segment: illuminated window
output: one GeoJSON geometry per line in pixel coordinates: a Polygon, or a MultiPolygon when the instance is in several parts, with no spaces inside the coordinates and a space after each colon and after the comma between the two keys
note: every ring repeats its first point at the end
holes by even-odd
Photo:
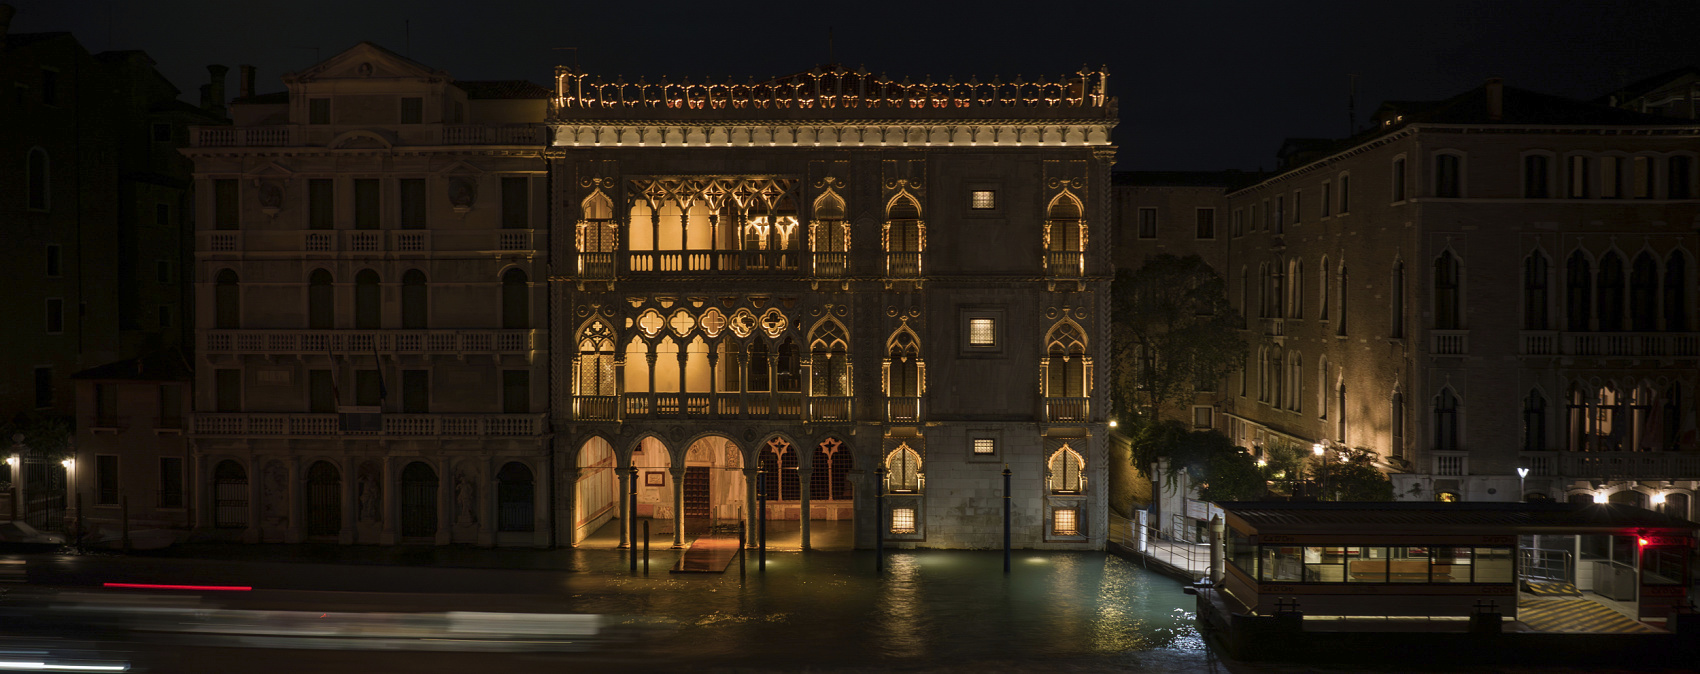
{"type": "Polygon", "coordinates": [[[1078,510],[1073,508],[1061,508],[1053,511],[1053,535],[1079,535],[1078,520],[1078,510]]]}
{"type": "Polygon", "coordinates": [[[973,453],[977,455],[989,455],[995,453],[996,445],[995,440],[991,438],[975,438],[973,441],[973,453]]]}
{"type": "Polygon", "coordinates": [[[969,322],[969,346],[995,346],[995,320],[991,318],[971,318],[969,322]]]}
{"type": "Polygon", "coordinates": [[[894,508],[892,511],[891,524],[891,533],[896,534],[911,534],[916,533],[915,512],[915,508],[894,508]]]}
{"type": "Polygon", "coordinates": [[[974,210],[990,210],[995,208],[996,204],[995,190],[975,190],[971,192],[970,208],[974,210]]]}

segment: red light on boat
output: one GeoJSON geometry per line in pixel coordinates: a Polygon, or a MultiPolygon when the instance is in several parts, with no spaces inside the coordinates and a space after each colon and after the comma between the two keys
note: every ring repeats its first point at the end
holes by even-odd
{"type": "Polygon", "coordinates": [[[199,591],[252,591],[252,586],[231,586],[197,585],[155,584],[127,583],[117,583],[107,582],[102,585],[108,588],[144,589],[199,591]]]}

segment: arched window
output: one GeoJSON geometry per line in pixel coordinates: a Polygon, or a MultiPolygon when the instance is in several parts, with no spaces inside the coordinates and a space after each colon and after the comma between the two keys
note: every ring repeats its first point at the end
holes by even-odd
{"type": "Polygon", "coordinates": [[[812,235],[811,247],[815,254],[814,267],[816,275],[839,276],[845,272],[848,259],[846,255],[850,242],[850,230],[846,217],[844,200],[829,190],[816,199],[814,206],[815,225],[811,227],[812,235]]]}
{"type": "Polygon", "coordinates": [[[1336,390],[1336,440],[1342,443],[1346,442],[1348,410],[1347,405],[1347,388],[1343,380],[1338,383],[1336,390]]]}
{"type": "Polygon", "coordinates": [[[1080,398],[1086,396],[1085,338],[1072,322],[1064,321],[1054,326],[1047,337],[1047,360],[1046,397],[1059,398],[1080,398]]]}
{"type": "Polygon", "coordinates": [[[1579,384],[1573,384],[1566,395],[1567,413],[1567,425],[1568,435],[1567,442],[1569,451],[1587,451],[1589,448],[1592,400],[1584,388],[1579,384]]]}
{"type": "Polygon", "coordinates": [[[47,210],[49,206],[49,193],[50,164],[47,152],[39,147],[30,149],[27,157],[26,168],[26,190],[27,208],[33,210],[47,210]]]}
{"type": "Polygon", "coordinates": [[[1290,373],[1287,384],[1289,389],[1287,397],[1288,409],[1295,412],[1302,412],[1302,384],[1303,380],[1302,355],[1295,351],[1290,354],[1289,361],[1290,373]]]}
{"type": "Polygon", "coordinates": [[[888,211],[885,244],[888,255],[887,268],[890,275],[910,276],[918,275],[920,271],[920,254],[922,250],[924,237],[917,204],[906,195],[900,195],[891,204],[888,211]]]}
{"type": "Polygon", "coordinates": [[[1592,275],[1591,263],[1579,249],[1571,255],[1566,264],[1566,323],[1568,331],[1579,332],[1588,332],[1591,328],[1592,290],[1592,275]]]}
{"type": "Polygon", "coordinates": [[[801,379],[799,369],[798,348],[791,337],[787,336],[781,343],[776,351],[775,366],[775,390],[779,392],[801,392],[801,379]]]}
{"type": "Polygon", "coordinates": [[[901,444],[886,456],[886,481],[888,493],[918,493],[924,483],[923,478],[922,463],[920,455],[906,444],[901,444]]]}
{"type": "Polygon", "coordinates": [[[1548,263],[1542,252],[1536,251],[1526,256],[1524,266],[1524,330],[1548,330],[1548,263]]]}
{"type": "Polygon", "coordinates": [[[577,384],[575,394],[581,396],[612,396],[616,394],[614,336],[606,324],[600,321],[596,321],[584,329],[578,344],[579,355],[577,384]]]}
{"type": "Polygon", "coordinates": [[[403,275],[402,300],[402,328],[413,330],[422,330],[428,327],[428,287],[425,273],[417,269],[410,269],[403,275]]]}
{"type": "Polygon", "coordinates": [[[1337,314],[1336,335],[1341,336],[1347,335],[1348,305],[1348,277],[1346,264],[1341,262],[1338,274],[1338,287],[1339,299],[1336,310],[1337,314]]]}
{"type": "Polygon", "coordinates": [[[679,357],[680,351],[678,343],[670,335],[660,339],[654,346],[653,377],[654,393],[681,393],[681,365],[679,357]]]}
{"type": "Polygon", "coordinates": [[[1460,330],[1461,316],[1459,281],[1459,267],[1457,259],[1450,251],[1443,251],[1434,264],[1434,290],[1435,330],[1460,330]]]}
{"type": "Polygon", "coordinates": [[[215,329],[240,329],[240,292],[238,275],[233,270],[225,269],[220,271],[216,277],[215,294],[215,329]]]}
{"type": "Polygon", "coordinates": [[[1254,318],[1257,316],[1251,312],[1248,302],[1251,297],[1251,289],[1253,278],[1250,274],[1248,267],[1242,265],[1240,272],[1242,281],[1240,291],[1240,299],[1239,308],[1246,319],[1246,328],[1251,329],[1254,325],[1254,318]]]}
{"type": "Polygon", "coordinates": [[[528,277],[524,271],[515,268],[503,273],[501,296],[502,325],[503,329],[525,329],[530,326],[529,307],[529,292],[528,277]]]}
{"type": "Polygon", "coordinates": [[[1629,429],[1623,414],[1625,401],[1615,385],[1608,384],[1596,390],[1595,401],[1591,423],[1592,438],[1590,444],[1595,451],[1621,451],[1624,447],[1627,433],[1629,429]]]}
{"type": "Polygon", "coordinates": [[[249,488],[246,470],[241,464],[233,460],[223,460],[217,464],[214,470],[214,525],[218,528],[246,528],[249,520],[249,488]]]}
{"type": "Polygon", "coordinates": [[[1274,408],[1279,409],[1284,408],[1286,392],[1284,387],[1286,374],[1283,365],[1283,357],[1279,347],[1271,350],[1270,357],[1269,372],[1272,380],[1270,388],[1272,397],[1271,404],[1274,408]]]}
{"type": "Polygon", "coordinates": [[[1650,332],[1658,330],[1658,294],[1660,282],[1657,264],[1652,255],[1643,251],[1633,261],[1630,277],[1630,300],[1629,307],[1631,330],[1638,332],[1650,332]]]}
{"type": "Polygon", "coordinates": [[[1047,486],[1051,494],[1077,494],[1083,492],[1085,481],[1083,474],[1084,464],[1083,458],[1068,445],[1064,445],[1053,454],[1047,464],[1047,486]]]}
{"type": "Polygon", "coordinates": [[[1054,198],[1048,207],[1044,235],[1047,252],[1046,267],[1050,273],[1064,275],[1080,275],[1083,271],[1083,257],[1081,253],[1085,239],[1085,227],[1080,203],[1071,194],[1063,193],[1054,198]]]}
{"type": "Polygon", "coordinates": [[[1295,259],[1289,262],[1288,294],[1289,298],[1288,305],[1288,316],[1292,318],[1303,318],[1303,304],[1302,300],[1305,290],[1303,260],[1295,259]]]}
{"type": "Polygon", "coordinates": [[[826,320],[816,328],[810,340],[811,364],[811,380],[810,394],[814,396],[850,396],[850,372],[847,354],[847,341],[843,326],[832,320],[826,320]]]}
{"type": "Polygon", "coordinates": [[[1321,320],[1328,320],[1330,316],[1330,307],[1332,300],[1328,257],[1326,255],[1321,258],[1321,263],[1318,269],[1319,290],[1318,299],[1319,313],[1317,317],[1321,320]]]}
{"type": "Polygon", "coordinates": [[[357,273],[355,279],[355,329],[372,330],[381,329],[381,312],[382,308],[380,279],[377,273],[370,269],[364,269],[357,273]]]}
{"type": "Polygon", "coordinates": [[[585,221],[606,221],[613,219],[613,204],[609,197],[601,191],[597,190],[587,197],[581,204],[585,221]]]}
{"type": "Polygon", "coordinates": [[[1603,257],[1600,263],[1596,284],[1597,294],[1598,329],[1603,332],[1620,331],[1624,328],[1623,294],[1624,286],[1623,262],[1621,256],[1613,252],[1603,257]]]}
{"type": "Polygon", "coordinates": [[[798,454],[789,443],[779,438],[773,438],[760,452],[760,464],[764,473],[759,484],[765,491],[767,499],[771,501],[799,501],[798,454]]]}
{"type": "Polygon", "coordinates": [[[1434,433],[1433,444],[1435,451],[1457,451],[1459,446],[1458,419],[1458,399],[1450,388],[1443,388],[1434,400],[1433,413],[1434,433]]]}
{"type": "Polygon", "coordinates": [[[772,382],[769,352],[769,348],[764,340],[758,338],[752,341],[748,362],[748,374],[747,378],[748,392],[770,392],[772,382]]]}
{"type": "Polygon", "coordinates": [[[625,393],[646,393],[651,392],[649,357],[649,347],[640,336],[634,335],[626,347],[624,362],[625,393]]]}
{"type": "Polygon", "coordinates": [[[1390,336],[1396,338],[1404,337],[1405,291],[1405,268],[1402,261],[1396,261],[1392,270],[1390,288],[1390,336]]]}
{"type": "Polygon", "coordinates": [[[308,329],[321,330],[335,329],[335,293],[332,275],[325,269],[316,269],[309,275],[308,294],[308,329]]]}
{"type": "Polygon", "coordinates": [[[1531,390],[1524,400],[1523,409],[1523,451],[1546,451],[1546,398],[1537,390],[1531,390]]]}
{"type": "Polygon", "coordinates": [[[1316,388],[1317,398],[1316,402],[1320,419],[1327,419],[1329,414],[1329,393],[1328,378],[1329,370],[1327,358],[1325,354],[1320,360],[1317,368],[1318,378],[1316,388]]]}
{"type": "Polygon", "coordinates": [[[919,356],[918,341],[912,331],[905,329],[897,331],[888,342],[888,371],[886,396],[891,397],[917,397],[921,395],[921,369],[919,356]]]}
{"type": "Polygon", "coordinates": [[[1680,251],[1673,251],[1667,259],[1665,271],[1663,300],[1664,306],[1664,330],[1674,332],[1685,332],[1689,330],[1687,295],[1686,256],[1680,251]]]}
{"type": "Polygon", "coordinates": [[[1394,391],[1390,403],[1390,448],[1395,456],[1402,456],[1404,451],[1405,407],[1402,392],[1394,391]]]}
{"type": "Polygon", "coordinates": [[[1268,263],[1260,263],[1258,275],[1258,288],[1259,310],[1257,316],[1261,318],[1269,318],[1271,302],[1269,295],[1271,284],[1269,267],[1268,263]]]}

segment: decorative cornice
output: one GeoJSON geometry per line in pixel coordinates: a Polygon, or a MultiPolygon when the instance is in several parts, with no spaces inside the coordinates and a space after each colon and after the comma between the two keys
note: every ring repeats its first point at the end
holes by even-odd
{"type": "Polygon", "coordinates": [[[693,123],[652,121],[625,123],[555,123],[553,147],[882,147],[905,146],[940,147],[1109,147],[1112,122],[1059,124],[1040,121],[1002,121],[994,122],[933,122],[921,123],[897,121],[842,123],[725,122],[693,123]]]}

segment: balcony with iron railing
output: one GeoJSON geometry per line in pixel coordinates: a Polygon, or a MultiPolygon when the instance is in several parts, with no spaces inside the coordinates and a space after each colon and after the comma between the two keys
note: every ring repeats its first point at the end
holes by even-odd
{"type": "Polygon", "coordinates": [[[194,433],[201,437],[220,436],[244,437],[267,436],[436,436],[440,437],[497,436],[536,436],[548,433],[547,414],[382,414],[381,430],[345,430],[339,414],[278,413],[194,413],[193,418],[194,433]]]}
{"type": "Polygon", "coordinates": [[[1625,358],[1700,358],[1700,333],[1680,332],[1591,332],[1521,331],[1520,336],[1520,354],[1526,356],[1583,356],[1625,358]]]}
{"type": "Polygon", "coordinates": [[[921,252],[888,252],[886,256],[886,276],[891,277],[906,278],[920,276],[922,261],[921,252]]]}
{"type": "Polygon", "coordinates": [[[423,353],[450,354],[526,353],[547,349],[547,331],[541,330],[209,330],[200,332],[200,349],[206,354],[255,354],[278,355],[367,354],[374,351],[390,354],[423,353]]]}
{"type": "Polygon", "coordinates": [[[1054,422],[1063,421],[1079,422],[1088,420],[1090,398],[1084,397],[1046,397],[1044,401],[1045,411],[1045,420],[1054,422]]]}
{"type": "Polygon", "coordinates": [[[1052,276],[1071,277],[1079,277],[1084,275],[1084,257],[1082,252],[1076,251],[1048,251],[1045,257],[1047,274],[1052,276]]]}
{"type": "Polygon", "coordinates": [[[917,396],[887,396],[886,401],[886,417],[888,422],[917,422],[922,420],[923,409],[922,404],[922,398],[917,396]]]}

